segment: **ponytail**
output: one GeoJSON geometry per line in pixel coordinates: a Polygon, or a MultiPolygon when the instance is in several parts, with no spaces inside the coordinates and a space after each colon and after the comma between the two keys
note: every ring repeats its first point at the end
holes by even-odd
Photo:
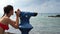
{"type": "Polygon", "coordinates": [[[4,13],[2,17],[6,14],[4,13]]]}

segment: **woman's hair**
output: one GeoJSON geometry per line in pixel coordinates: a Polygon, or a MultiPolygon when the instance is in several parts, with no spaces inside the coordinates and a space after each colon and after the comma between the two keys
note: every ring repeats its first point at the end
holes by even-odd
{"type": "Polygon", "coordinates": [[[2,9],[4,9],[4,13],[2,17],[6,14],[7,14],[11,11],[9,10],[13,10],[13,6],[9,5],[6,6],[2,9]]]}

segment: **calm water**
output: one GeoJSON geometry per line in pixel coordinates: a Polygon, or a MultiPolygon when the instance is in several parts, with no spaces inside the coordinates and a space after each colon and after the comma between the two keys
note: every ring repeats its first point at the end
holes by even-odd
{"type": "MultiPolygon", "coordinates": [[[[28,33],[31,34],[60,34],[60,18],[58,17],[48,17],[48,15],[56,15],[56,13],[52,14],[54,13],[40,13],[35,17],[31,17],[30,22],[31,22],[30,25],[31,23],[34,28],[28,33]]],[[[17,29],[14,29],[11,25],[10,28],[8,31],[9,32],[17,34],[20,34],[22,32],[17,29]]],[[[13,17],[12,16],[12,18],[13,18],[13,17]]]]}

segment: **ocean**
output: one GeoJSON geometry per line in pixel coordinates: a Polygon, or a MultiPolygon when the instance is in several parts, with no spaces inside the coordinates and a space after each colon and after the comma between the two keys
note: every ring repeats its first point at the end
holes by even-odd
{"type": "MultiPolygon", "coordinates": [[[[60,17],[47,17],[53,15],[54,16],[58,14],[60,14],[60,13],[38,13],[38,15],[34,17],[31,17],[30,22],[30,23],[33,27],[33,29],[28,33],[31,34],[60,34],[60,17]]],[[[16,34],[21,34],[21,31],[18,29],[16,29],[9,25],[9,28],[11,29],[5,31],[8,32],[16,34]]],[[[14,18],[14,17],[15,16],[11,17],[14,18]]]]}

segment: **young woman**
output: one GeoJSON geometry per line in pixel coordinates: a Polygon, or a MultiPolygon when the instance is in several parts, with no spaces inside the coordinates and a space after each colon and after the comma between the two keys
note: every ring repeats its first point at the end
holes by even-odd
{"type": "Polygon", "coordinates": [[[19,8],[16,12],[16,21],[11,20],[10,18],[11,14],[12,16],[14,11],[13,6],[9,5],[6,6],[2,9],[4,9],[4,13],[2,17],[0,19],[0,34],[4,34],[4,31],[9,29],[8,23],[9,24],[13,26],[13,27],[17,29],[18,28],[19,20],[19,12],[20,14],[19,8]]]}

